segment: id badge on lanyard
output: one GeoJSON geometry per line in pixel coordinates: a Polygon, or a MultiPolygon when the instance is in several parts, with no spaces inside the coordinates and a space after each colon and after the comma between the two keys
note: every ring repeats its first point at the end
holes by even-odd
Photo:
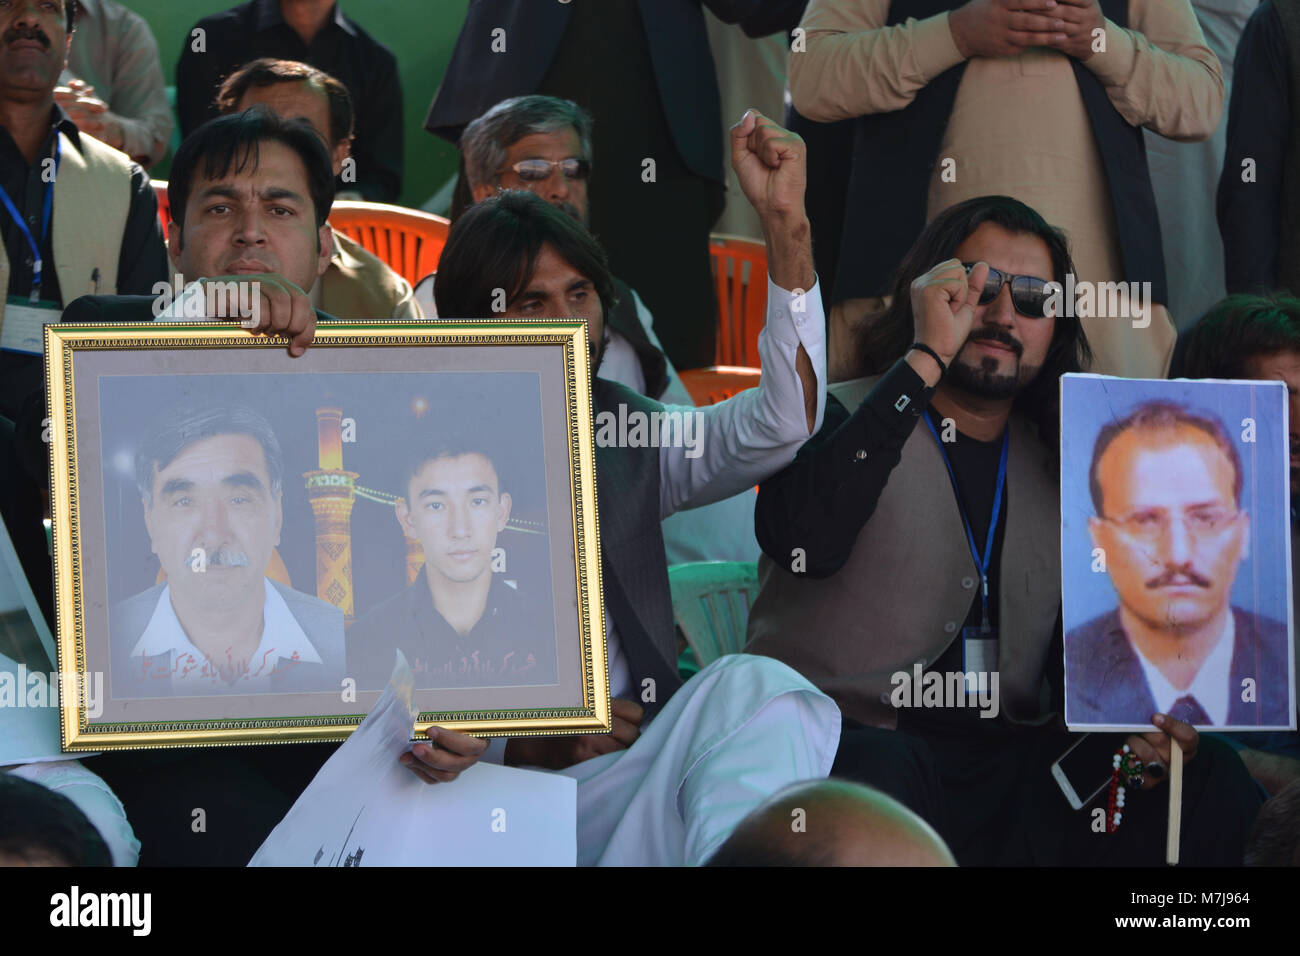
{"type": "Polygon", "coordinates": [[[49,323],[57,323],[61,316],[61,310],[57,304],[41,300],[34,304],[27,297],[9,296],[6,302],[3,315],[3,321],[0,325],[0,350],[40,356],[44,354],[44,326],[49,323]]]}
{"type": "Polygon", "coordinates": [[[983,554],[977,549],[972,529],[962,504],[956,477],[938,432],[928,414],[922,416],[939,446],[940,453],[949,473],[967,537],[972,557],[980,573],[981,622],[979,626],[963,627],[961,631],[963,662],[963,670],[966,675],[965,688],[968,696],[978,693],[981,679],[988,686],[989,676],[998,669],[999,645],[997,629],[990,625],[988,609],[988,572],[992,559],[993,546],[1004,494],[1009,446],[1009,432],[1004,432],[996,490],[983,554]]]}
{"type": "MultiPolygon", "coordinates": [[[[48,232],[52,215],[54,180],[46,180],[43,196],[39,240],[32,233],[20,212],[6,191],[0,186],[0,202],[26,241],[32,256],[32,284],[29,296],[25,299],[13,296],[8,297],[0,330],[0,349],[14,352],[43,355],[43,334],[45,324],[58,321],[61,313],[59,305],[42,300],[40,296],[45,270],[51,264],[43,262],[42,251],[48,232]]],[[[56,133],[55,140],[54,163],[55,177],[61,162],[61,140],[56,133]]]]}

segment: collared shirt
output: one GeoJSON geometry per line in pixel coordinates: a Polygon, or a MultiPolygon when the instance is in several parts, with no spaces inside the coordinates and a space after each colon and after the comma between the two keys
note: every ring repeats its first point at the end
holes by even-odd
{"type": "MultiPolygon", "coordinates": [[[[1032,46],[1016,57],[971,57],[959,86],[931,180],[926,218],[973,197],[1003,194],[1019,198],[1068,235],[1078,279],[1094,283],[1124,280],[1106,174],[1069,57],[1058,51],[1032,46]]],[[[790,60],[790,85],[795,107],[808,118],[822,122],[903,109],[913,101],[918,90],[963,60],[950,31],[947,13],[886,27],[891,0],[811,0],[800,27],[807,31],[807,52],[790,60]]],[[[1223,107],[1222,67],[1207,45],[1188,0],[1129,0],[1129,30],[1104,20],[1106,50],[1083,62],[1102,82],[1112,105],[1127,122],[1175,140],[1200,140],[1212,135],[1223,107]]],[[[1100,316],[1081,320],[1095,355],[1093,371],[1122,376],[1163,377],[1176,336],[1163,304],[1151,308],[1150,327],[1134,328],[1130,320],[1100,316]]]]}
{"type": "Polygon", "coordinates": [[[150,678],[162,679],[164,675],[153,672],[150,660],[168,655],[172,693],[191,695],[206,693],[257,693],[272,690],[271,676],[297,663],[324,663],[281,596],[264,578],[265,598],[261,641],[244,666],[236,665],[238,675],[232,684],[221,677],[218,668],[188,638],[171,602],[169,585],[164,587],[148,624],[130,653],[131,659],[142,658],[141,666],[150,678]]]}
{"type": "Polygon", "coordinates": [[[344,14],[337,2],[328,20],[309,45],[283,20],[279,0],[254,0],[200,20],[195,29],[204,30],[205,51],[195,51],[188,32],[176,69],[177,111],[183,137],[217,114],[213,102],[222,80],[242,64],[263,56],[305,62],[337,78],[350,92],[355,115],[355,137],[351,154],[356,164],[356,183],[340,183],[340,188],[359,191],[367,201],[397,203],[401,191],[403,162],[402,92],[394,55],[344,14]]]}
{"type": "Polygon", "coordinates": [[[1140,663],[1158,712],[1167,714],[1181,697],[1192,696],[1201,706],[1214,726],[1227,725],[1230,702],[1229,685],[1235,638],[1234,616],[1229,609],[1224,627],[1214,647],[1204,660],[1190,685],[1184,690],[1176,689],[1153,662],[1149,660],[1132,640],[1126,636],[1140,663]]]}
{"type": "Polygon", "coordinates": [[[121,124],[123,139],[122,151],[146,167],[161,160],[166,153],[173,126],[172,112],[168,102],[157,43],[147,22],[139,15],[113,0],[79,0],[79,8],[66,68],[59,81],[64,86],[74,76],[94,87],[94,95],[105,102],[121,124]]]}

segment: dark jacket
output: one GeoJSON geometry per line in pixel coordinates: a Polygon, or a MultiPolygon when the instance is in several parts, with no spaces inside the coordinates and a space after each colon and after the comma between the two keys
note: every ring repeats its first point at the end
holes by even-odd
{"type": "MultiPolygon", "coordinates": [[[[536,93],[557,52],[574,12],[572,4],[529,0],[472,0],[441,85],[425,122],[425,129],[456,143],[466,125],[506,98],[536,93]],[[505,30],[505,53],[491,53],[494,29],[505,30]]],[[[715,68],[708,42],[701,0],[637,0],[659,94],[676,146],[687,168],[698,176],[723,182],[722,117],[715,68]]],[[[703,0],[713,13],[725,22],[740,23],[754,37],[782,28],[795,16],[796,2],[781,0],[774,6],[770,0],[703,0]]]]}
{"type": "MultiPolygon", "coordinates": [[[[646,677],[655,680],[655,700],[642,702],[651,715],[682,685],[677,670],[676,634],[668,581],[660,509],[659,448],[597,446],[595,450],[597,492],[605,611],[612,621],[628,659],[635,688],[640,692],[646,677]]],[[[616,414],[619,404],[626,404],[629,412],[640,410],[648,414],[663,406],[619,384],[596,378],[592,382],[594,412],[609,411],[616,414]]]]}
{"type": "Polygon", "coordinates": [[[359,690],[382,689],[388,684],[399,648],[412,669],[416,688],[440,688],[462,686],[513,686],[555,683],[557,672],[554,627],[547,627],[550,595],[536,578],[531,591],[522,594],[493,573],[484,613],[467,635],[459,635],[435,608],[428,584],[428,564],[411,585],[366,613],[353,624],[347,634],[348,673],[357,678],[359,690]]]}
{"type": "MultiPolygon", "coordinates": [[[[1068,724],[1148,725],[1156,707],[1139,661],[1122,629],[1118,610],[1110,611],[1065,634],[1067,696],[1066,719],[1068,724]]],[[[1235,641],[1230,674],[1228,723],[1232,726],[1286,726],[1289,722],[1288,633],[1284,624],[1234,608],[1235,641]],[[1255,682],[1255,702],[1242,702],[1242,681],[1248,677],[1255,682]]]]}

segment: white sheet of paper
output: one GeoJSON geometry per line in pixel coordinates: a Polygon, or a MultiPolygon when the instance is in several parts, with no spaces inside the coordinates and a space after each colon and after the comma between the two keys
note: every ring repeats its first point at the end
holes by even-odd
{"type": "Polygon", "coordinates": [[[401,659],[387,690],[361,725],[327,762],[251,860],[249,866],[576,866],[576,781],[565,776],[478,763],[451,783],[425,784],[397,761],[400,754],[409,750],[415,714],[410,703],[413,683],[407,662],[401,659]]]}

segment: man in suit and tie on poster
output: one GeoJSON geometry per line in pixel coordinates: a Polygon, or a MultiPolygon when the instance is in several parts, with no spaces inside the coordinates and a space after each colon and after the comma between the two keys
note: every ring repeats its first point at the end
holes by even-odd
{"type": "Polygon", "coordinates": [[[1231,604],[1232,588],[1241,561],[1247,557],[1251,534],[1250,515],[1241,508],[1243,465],[1230,434],[1217,418],[1162,401],[1150,401],[1101,430],[1094,448],[1088,481],[1096,514],[1088,523],[1093,545],[1101,550],[1120,605],[1066,634],[1067,722],[1071,725],[1145,725],[1154,712],[1166,713],[1199,727],[1287,727],[1290,723],[1287,625],[1231,604]]]}

